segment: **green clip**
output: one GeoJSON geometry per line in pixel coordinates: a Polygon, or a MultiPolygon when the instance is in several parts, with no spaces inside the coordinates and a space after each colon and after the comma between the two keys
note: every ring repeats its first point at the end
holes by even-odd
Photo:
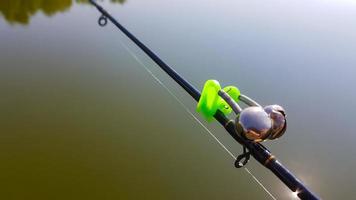
{"type": "MultiPolygon", "coordinates": [[[[218,109],[219,110],[224,114],[227,115],[231,113],[232,111],[231,107],[218,95],[218,91],[222,88],[221,87],[218,81],[214,80],[208,80],[205,84],[202,91],[197,107],[197,112],[201,113],[206,119],[207,121],[211,121],[218,109]]],[[[238,102],[240,94],[240,92],[238,88],[233,86],[228,86],[222,89],[231,96],[236,102],[238,102]]]]}

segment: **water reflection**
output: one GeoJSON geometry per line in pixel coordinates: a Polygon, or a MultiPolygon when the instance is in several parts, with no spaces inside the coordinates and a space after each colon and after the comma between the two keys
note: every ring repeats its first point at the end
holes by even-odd
{"type": "MultiPolygon", "coordinates": [[[[29,25],[31,17],[35,15],[39,11],[43,12],[47,16],[51,16],[59,12],[64,12],[68,10],[73,4],[73,2],[82,4],[83,3],[90,3],[86,0],[30,0],[0,0],[0,12],[6,21],[10,24],[14,24],[29,25]]],[[[110,2],[123,4],[127,0],[110,0],[110,2]]]]}

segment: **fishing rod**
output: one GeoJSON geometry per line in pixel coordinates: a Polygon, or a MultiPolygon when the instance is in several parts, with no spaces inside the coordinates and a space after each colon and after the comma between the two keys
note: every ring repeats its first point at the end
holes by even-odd
{"type": "MultiPolygon", "coordinates": [[[[237,132],[235,121],[226,117],[223,111],[217,109],[213,116],[226,130],[234,139],[244,147],[244,153],[237,157],[236,167],[240,167],[246,164],[251,154],[260,164],[261,164],[271,171],[276,176],[292,191],[302,200],[315,200],[320,199],[311,191],[284,166],[271,153],[265,146],[254,140],[250,140],[237,132]]],[[[152,51],[132,34],[101,6],[93,0],[88,0],[92,5],[96,7],[98,11],[102,14],[98,22],[100,26],[105,26],[109,20],[130,39],[143,51],[164,71],[177,83],[198,102],[200,102],[202,95],[198,90],[162,60],[152,51]]],[[[225,89],[223,90],[218,90],[219,95],[224,99],[231,100],[225,95],[228,95],[231,88],[225,89]]],[[[242,94],[240,99],[248,103],[254,104],[255,102],[242,94]]],[[[259,108],[253,107],[255,108],[249,107],[255,112],[260,112],[255,110],[259,108]]],[[[232,100],[231,106],[237,108],[233,102],[232,100]]],[[[236,112],[240,112],[236,108],[236,112]]],[[[249,113],[244,114],[248,116],[249,113]]],[[[203,92],[204,95],[205,86],[203,92]]],[[[242,115],[241,111],[240,115],[242,115]]]]}

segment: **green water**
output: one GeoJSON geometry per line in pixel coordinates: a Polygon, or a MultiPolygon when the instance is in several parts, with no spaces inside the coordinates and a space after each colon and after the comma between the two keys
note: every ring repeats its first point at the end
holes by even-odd
{"type": "MultiPolygon", "coordinates": [[[[134,45],[110,24],[102,29],[97,24],[99,13],[85,1],[57,0],[0,0],[0,199],[195,199],[272,199],[244,169],[235,169],[231,158],[206,131],[142,66],[137,59],[164,83],[190,111],[194,112],[195,102],[134,45]],[[127,46],[136,57],[129,53],[123,45],[127,46]]],[[[280,140],[266,143],[269,149],[312,190],[324,199],[353,199],[354,195],[356,158],[354,114],[356,110],[356,69],[356,2],[351,0],[267,1],[159,0],[102,1],[102,3],[117,19],[200,90],[206,79],[218,79],[224,85],[233,84],[262,104],[278,103],[286,108],[288,116],[288,131],[280,140]]],[[[292,193],[272,174],[252,160],[247,167],[276,199],[292,199],[292,193]]],[[[235,155],[242,150],[217,123],[205,124],[235,155]]]]}

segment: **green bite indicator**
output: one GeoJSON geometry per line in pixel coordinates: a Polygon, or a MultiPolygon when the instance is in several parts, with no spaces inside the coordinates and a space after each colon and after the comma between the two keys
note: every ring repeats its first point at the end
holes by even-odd
{"type": "MultiPolygon", "coordinates": [[[[197,112],[201,113],[206,119],[207,121],[211,121],[218,109],[219,110],[224,114],[227,115],[231,113],[232,110],[230,106],[218,95],[218,91],[221,90],[221,87],[218,81],[214,80],[207,80],[204,85],[201,95],[201,96],[197,105],[197,112]]],[[[223,90],[232,98],[237,102],[239,101],[240,92],[238,88],[233,86],[226,86],[223,90]]]]}

